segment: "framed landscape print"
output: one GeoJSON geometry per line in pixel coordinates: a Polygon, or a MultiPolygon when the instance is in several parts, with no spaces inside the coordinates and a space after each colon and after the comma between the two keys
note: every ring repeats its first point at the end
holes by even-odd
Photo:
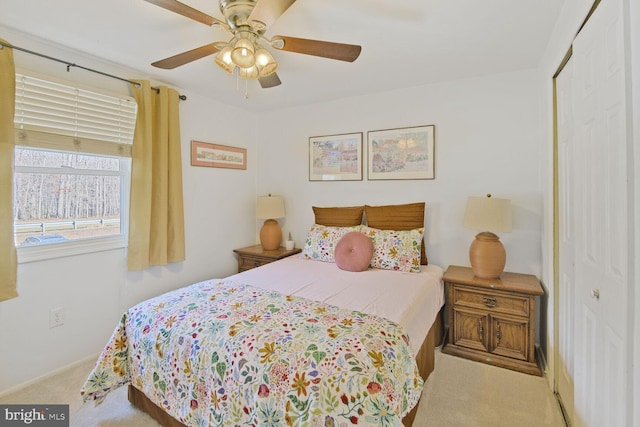
{"type": "Polygon", "coordinates": [[[309,139],[309,181],[331,181],[362,180],[362,159],[363,133],[357,133],[311,137],[309,139]]]}
{"type": "Polygon", "coordinates": [[[247,149],[208,143],[191,140],[191,166],[199,166],[238,169],[242,169],[246,170],[247,166],[247,149]]]}
{"type": "Polygon", "coordinates": [[[435,160],[434,156],[435,136],[435,125],[392,129],[372,131],[368,131],[368,180],[374,180],[435,179],[435,160]]]}

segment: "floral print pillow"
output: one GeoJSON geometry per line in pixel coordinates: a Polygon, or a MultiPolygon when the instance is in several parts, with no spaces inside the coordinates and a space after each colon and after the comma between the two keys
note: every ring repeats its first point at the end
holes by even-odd
{"type": "Polygon", "coordinates": [[[374,251],[371,263],[371,268],[376,268],[406,272],[420,272],[421,250],[421,245],[424,229],[420,228],[405,231],[381,230],[365,226],[363,226],[361,232],[372,238],[374,245],[374,251]]]}
{"type": "Polygon", "coordinates": [[[340,239],[347,233],[355,231],[360,231],[363,227],[362,225],[347,227],[336,227],[313,224],[308,233],[304,248],[302,252],[302,257],[306,259],[327,262],[335,262],[334,253],[335,247],[340,239]]]}

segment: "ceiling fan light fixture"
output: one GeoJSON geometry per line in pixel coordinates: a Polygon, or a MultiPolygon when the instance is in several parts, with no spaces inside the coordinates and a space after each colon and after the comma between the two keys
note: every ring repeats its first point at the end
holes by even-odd
{"type": "Polygon", "coordinates": [[[215,58],[215,62],[218,66],[224,70],[229,73],[233,73],[234,69],[235,69],[236,65],[231,58],[231,54],[233,49],[230,45],[226,45],[218,54],[215,58]]]}
{"type": "Polygon", "coordinates": [[[227,42],[221,41],[212,43],[154,62],[152,66],[164,69],[171,69],[214,54],[216,64],[225,71],[234,74],[239,79],[259,79],[262,88],[274,87],[282,83],[275,72],[279,65],[268,52],[257,41],[262,40],[274,49],[349,62],[355,61],[361,53],[362,46],[277,35],[269,39],[264,37],[265,31],[297,0],[218,0],[225,22],[197,10],[177,0],[146,0],[146,1],[209,26],[222,28],[232,34],[232,39],[227,42]]]}
{"type": "Polygon", "coordinates": [[[238,66],[242,68],[249,68],[255,66],[255,48],[253,43],[249,39],[241,38],[237,40],[231,53],[231,60],[238,66]]]}
{"type": "Polygon", "coordinates": [[[255,53],[256,61],[255,63],[257,68],[258,68],[260,77],[265,77],[272,74],[276,71],[278,67],[278,63],[274,59],[272,55],[264,48],[259,46],[255,53]]]}

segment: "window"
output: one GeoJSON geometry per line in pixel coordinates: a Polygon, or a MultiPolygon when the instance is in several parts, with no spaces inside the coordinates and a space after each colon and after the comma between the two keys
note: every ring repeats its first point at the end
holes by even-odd
{"type": "Polygon", "coordinates": [[[127,171],[127,167],[121,164],[127,160],[117,158],[66,152],[29,149],[17,147],[15,155],[15,191],[14,210],[15,243],[17,247],[46,243],[122,234],[120,215],[122,203],[122,184],[127,181],[123,173],[127,171]]]}
{"type": "Polygon", "coordinates": [[[126,239],[126,216],[128,202],[131,146],[137,107],[134,98],[103,93],[74,86],[70,84],[24,74],[17,74],[15,124],[16,133],[14,219],[15,239],[20,262],[125,246],[126,239]]]}

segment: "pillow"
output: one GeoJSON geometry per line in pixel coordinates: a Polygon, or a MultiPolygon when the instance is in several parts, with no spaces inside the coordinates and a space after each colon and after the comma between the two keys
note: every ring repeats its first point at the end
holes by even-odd
{"type": "Polygon", "coordinates": [[[372,240],[364,234],[356,231],[345,234],[338,242],[334,250],[335,262],[340,269],[354,272],[358,272],[367,270],[372,259],[374,247],[372,240]]]}
{"type": "MultiPolygon", "coordinates": [[[[408,230],[413,230],[419,228],[424,228],[425,204],[424,202],[398,205],[372,206],[366,205],[365,210],[366,223],[368,226],[382,230],[395,230],[399,231],[408,230]]],[[[424,242],[421,242],[421,264],[426,265],[428,264],[424,242]]]]}
{"type": "Polygon", "coordinates": [[[371,261],[371,267],[389,270],[408,272],[420,272],[420,263],[421,243],[423,235],[423,228],[411,230],[381,230],[374,228],[364,226],[361,231],[373,240],[374,249],[371,261]]]}
{"type": "Polygon", "coordinates": [[[334,251],[337,244],[342,237],[349,232],[360,231],[361,225],[350,227],[331,227],[315,224],[309,230],[302,255],[306,259],[327,262],[334,262],[334,251]]]}
{"type": "Polygon", "coordinates": [[[356,226],[362,224],[362,219],[364,208],[364,206],[350,207],[327,207],[325,208],[312,206],[315,216],[315,224],[338,227],[356,226]]]}

